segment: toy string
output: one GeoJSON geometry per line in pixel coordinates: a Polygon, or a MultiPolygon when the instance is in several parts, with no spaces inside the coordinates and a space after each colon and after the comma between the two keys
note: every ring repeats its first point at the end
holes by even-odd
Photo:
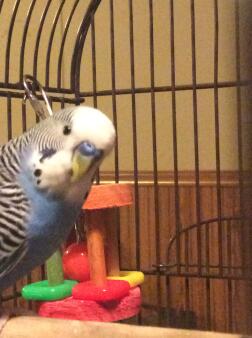
{"type": "MultiPolygon", "coordinates": [[[[49,100],[42,86],[37,79],[30,75],[25,75],[23,79],[23,83],[25,91],[24,100],[29,100],[37,116],[42,119],[46,119],[48,117],[53,115],[53,114],[49,100]],[[37,89],[41,94],[44,101],[43,105],[37,96],[36,91],[37,89]]],[[[61,252],[59,248],[46,262],[47,277],[48,281],[48,285],[52,286],[61,284],[64,282],[64,278],[62,265],[61,252]]]]}

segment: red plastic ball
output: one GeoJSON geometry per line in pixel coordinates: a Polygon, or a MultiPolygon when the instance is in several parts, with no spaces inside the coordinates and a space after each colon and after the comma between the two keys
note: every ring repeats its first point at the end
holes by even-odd
{"type": "Polygon", "coordinates": [[[82,243],[74,243],[69,246],[64,253],[62,258],[63,260],[63,268],[64,274],[66,278],[83,282],[84,281],[86,281],[90,279],[90,271],[88,258],[87,247],[85,243],[81,242],[82,243]]]}

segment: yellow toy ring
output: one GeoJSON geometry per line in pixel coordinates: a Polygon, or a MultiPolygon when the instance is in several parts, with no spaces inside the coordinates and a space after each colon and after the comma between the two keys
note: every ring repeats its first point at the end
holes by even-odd
{"type": "Polygon", "coordinates": [[[107,279],[118,280],[122,280],[127,281],[130,285],[131,288],[141,284],[144,282],[144,275],[142,272],[138,271],[120,271],[120,275],[118,276],[108,276],[107,279]]]}

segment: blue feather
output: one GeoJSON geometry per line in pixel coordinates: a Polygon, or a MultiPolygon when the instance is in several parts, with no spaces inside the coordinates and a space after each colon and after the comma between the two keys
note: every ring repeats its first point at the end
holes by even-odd
{"type": "Polygon", "coordinates": [[[37,266],[43,264],[55,251],[67,237],[76,219],[81,208],[81,204],[72,204],[64,200],[51,198],[35,189],[35,188],[31,181],[25,176],[20,176],[20,181],[28,199],[31,203],[30,208],[31,212],[27,226],[27,231],[28,249],[25,255],[15,268],[5,275],[0,280],[0,290],[14,284],[12,283],[21,278],[37,266]]]}

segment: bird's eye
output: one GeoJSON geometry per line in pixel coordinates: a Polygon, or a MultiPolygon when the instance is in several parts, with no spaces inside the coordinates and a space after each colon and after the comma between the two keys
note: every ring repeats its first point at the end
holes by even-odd
{"type": "Polygon", "coordinates": [[[71,132],[71,130],[70,126],[66,125],[65,125],[63,130],[63,134],[65,135],[69,135],[71,132]]]}

